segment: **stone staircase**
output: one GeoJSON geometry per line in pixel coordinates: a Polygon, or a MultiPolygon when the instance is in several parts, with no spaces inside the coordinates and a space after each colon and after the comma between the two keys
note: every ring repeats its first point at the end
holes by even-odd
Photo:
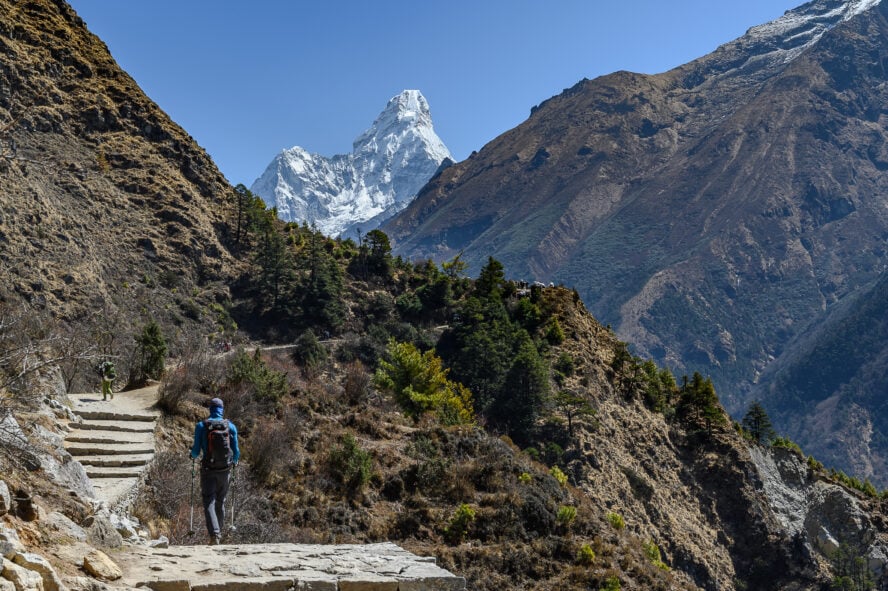
{"type": "Polygon", "coordinates": [[[154,431],[159,412],[153,408],[157,397],[157,385],[133,391],[117,393],[112,400],[103,401],[100,394],[79,394],[69,395],[73,411],[82,418],[81,422],[69,422],[70,430],[65,439],[65,447],[72,457],[83,465],[99,499],[113,505],[125,498],[138,482],[142,473],[154,456],[155,446],[154,431]]]}

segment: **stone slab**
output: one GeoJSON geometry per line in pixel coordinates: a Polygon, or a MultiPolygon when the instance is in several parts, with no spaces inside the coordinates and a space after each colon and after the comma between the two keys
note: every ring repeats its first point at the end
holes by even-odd
{"type": "Polygon", "coordinates": [[[78,457],[77,460],[85,466],[123,467],[132,466],[144,466],[153,458],[153,454],[139,454],[137,455],[95,456],[95,455],[78,457]]]}
{"type": "Polygon", "coordinates": [[[74,430],[85,431],[118,432],[143,433],[152,433],[155,428],[155,423],[146,421],[133,421],[99,420],[86,420],[82,422],[75,422],[69,423],[69,427],[74,430]]]}
{"type": "Polygon", "coordinates": [[[127,494],[139,483],[139,478],[110,478],[108,479],[97,479],[93,480],[93,486],[99,499],[107,501],[112,506],[127,496],[127,494]]]}
{"type": "MultiPolygon", "coordinates": [[[[87,466],[85,469],[87,476],[92,479],[123,478],[138,478],[141,474],[144,467],[140,466],[112,467],[87,466]]],[[[102,484],[93,481],[94,486],[102,484]]]]}
{"type": "Polygon", "coordinates": [[[465,590],[465,580],[442,569],[425,557],[419,557],[391,543],[359,545],[317,545],[271,544],[203,546],[176,546],[164,549],[155,549],[138,546],[126,547],[114,556],[124,572],[121,584],[130,587],[149,586],[155,591],[249,591],[254,588],[269,591],[285,591],[290,588],[314,591],[459,591],[465,590]],[[191,586],[187,590],[181,581],[189,581],[191,586]]]}
{"type": "Polygon", "coordinates": [[[154,439],[153,435],[153,431],[116,431],[92,429],[94,430],[78,430],[66,435],[65,440],[67,442],[82,444],[124,444],[153,443],[154,439]]]}
{"type": "Polygon", "coordinates": [[[150,454],[154,453],[154,443],[108,442],[99,444],[93,443],[69,443],[66,441],[65,446],[66,450],[73,456],[84,456],[127,455],[150,454]]]}
{"type": "Polygon", "coordinates": [[[89,420],[109,420],[120,421],[147,422],[153,423],[159,415],[157,414],[142,412],[124,412],[112,410],[90,410],[79,408],[74,411],[84,419],[89,420]]]}

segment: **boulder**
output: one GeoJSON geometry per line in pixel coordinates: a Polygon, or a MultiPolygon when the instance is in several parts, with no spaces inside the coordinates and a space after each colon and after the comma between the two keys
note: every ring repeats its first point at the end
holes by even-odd
{"type": "Polygon", "coordinates": [[[64,588],[59,577],[49,562],[43,557],[37,554],[31,553],[18,553],[13,560],[14,563],[31,571],[38,573],[42,579],[44,591],[63,591],[64,588]]]}
{"type": "Polygon", "coordinates": [[[15,587],[16,591],[44,591],[42,578],[38,573],[18,565],[4,558],[3,563],[2,577],[12,582],[15,587]]]}
{"type": "Polygon", "coordinates": [[[123,539],[107,517],[101,514],[97,514],[91,517],[91,523],[88,528],[87,533],[87,541],[91,544],[103,548],[117,548],[123,545],[123,539]]]}
{"type": "Polygon", "coordinates": [[[116,580],[122,577],[122,571],[107,555],[98,550],[93,550],[84,557],[83,562],[83,567],[86,572],[97,579],[105,581],[111,581],[116,580]]]}
{"type": "Polygon", "coordinates": [[[154,540],[149,541],[148,546],[151,548],[155,548],[164,549],[169,547],[169,539],[165,536],[161,535],[160,537],[154,540]]]}
{"type": "Polygon", "coordinates": [[[16,591],[15,585],[10,581],[4,578],[0,577],[0,591],[16,591]]]}
{"type": "Polygon", "coordinates": [[[0,557],[1,557],[7,560],[13,560],[16,555],[24,549],[19,545],[6,541],[0,541],[0,557]]]}
{"type": "Polygon", "coordinates": [[[59,512],[52,512],[45,517],[44,524],[59,535],[56,539],[66,537],[78,541],[85,542],[87,539],[87,532],[65,515],[59,512]]]}
{"type": "Polygon", "coordinates": [[[13,529],[11,529],[0,526],[0,556],[8,560],[12,560],[17,553],[25,552],[25,549],[23,545],[20,541],[17,532],[13,529]]]}
{"type": "Polygon", "coordinates": [[[139,536],[136,530],[138,523],[126,516],[121,516],[114,513],[109,514],[109,521],[114,528],[121,536],[124,540],[131,540],[138,539],[139,536]]]}
{"type": "Polygon", "coordinates": [[[12,507],[12,499],[8,487],[4,481],[0,480],[0,515],[4,515],[10,511],[12,507]]]}
{"type": "Polygon", "coordinates": [[[39,520],[42,515],[42,511],[35,499],[31,494],[26,491],[18,490],[15,497],[16,503],[16,515],[24,521],[30,522],[39,520]]]}

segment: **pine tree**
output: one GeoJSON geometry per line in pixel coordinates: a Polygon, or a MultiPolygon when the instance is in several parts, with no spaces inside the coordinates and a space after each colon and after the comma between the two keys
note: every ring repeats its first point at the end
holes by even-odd
{"type": "Polygon", "coordinates": [[[475,285],[475,291],[479,298],[497,300],[501,299],[502,294],[505,281],[504,268],[502,263],[490,256],[486,265],[482,268],[475,285]]]}
{"type": "Polygon", "coordinates": [[[133,380],[133,385],[141,385],[148,379],[160,380],[164,371],[167,348],[167,344],[158,323],[152,319],[144,325],[140,334],[135,339],[137,346],[136,353],[138,361],[136,368],[136,374],[133,380]]]}
{"type": "Polygon", "coordinates": [[[517,353],[506,377],[503,389],[499,394],[490,412],[490,421],[505,427],[512,438],[520,441],[528,438],[543,407],[544,401],[549,397],[549,368],[539,354],[532,340],[523,330],[523,334],[517,349],[517,353]]]}
{"type": "Polygon", "coordinates": [[[680,394],[676,412],[677,416],[692,425],[703,426],[710,435],[715,427],[722,425],[728,421],[720,405],[713,385],[710,379],[704,379],[699,372],[695,372],[690,382],[685,378],[680,394]]]}
{"type": "Polygon", "coordinates": [[[765,410],[758,401],[754,401],[750,406],[742,421],[743,426],[757,443],[762,444],[769,445],[774,438],[776,434],[772,427],[771,422],[765,410]]]}

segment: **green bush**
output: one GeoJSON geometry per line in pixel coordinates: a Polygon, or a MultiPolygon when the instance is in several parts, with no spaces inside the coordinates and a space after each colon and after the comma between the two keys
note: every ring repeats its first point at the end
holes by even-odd
{"type": "Polygon", "coordinates": [[[533,477],[527,472],[523,472],[519,475],[518,480],[523,484],[528,484],[532,482],[533,481],[533,477]]]}
{"type": "Polygon", "coordinates": [[[590,566],[594,561],[596,557],[595,552],[587,542],[581,546],[578,552],[577,557],[577,563],[586,566],[590,566]]]}
{"type": "Polygon", "coordinates": [[[375,378],[378,387],[393,394],[399,404],[409,416],[417,418],[427,411],[437,415],[443,424],[452,425],[473,423],[472,393],[464,386],[447,378],[448,370],[443,368],[441,359],[431,350],[421,353],[412,343],[400,343],[390,340],[387,350],[387,359],[381,360],[375,378]]]}
{"type": "Polygon", "coordinates": [[[607,520],[615,529],[620,530],[624,529],[625,525],[625,521],[622,515],[618,513],[612,512],[608,512],[606,516],[607,520]]]}
{"type": "Polygon", "coordinates": [[[649,540],[643,543],[643,549],[646,555],[651,562],[653,564],[658,568],[665,571],[669,571],[671,569],[662,560],[660,549],[656,543],[652,540],[649,540]]]}
{"type": "Polygon", "coordinates": [[[552,345],[560,345],[565,339],[565,335],[556,317],[549,324],[546,331],[545,337],[548,343],[552,345]]]}
{"type": "Polygon", "coordinates": [[[450,520],[448,525],[445,529],[445,535],[448,541],[453,544],[459,543],[463,541],[470,525],[475,520],[476,512],[469,504],[462,503],[456,510],[450,520]]]}
{"type": "Polygon", "coordinates": [[[570,506],[560,506],[556,514],[556,521],[558,525],[566,529],[572,525],[577,516],[577,511],[576,507],[570,506]]]}
{"type": "Polygon", "coordinates": [[[310,329],[302,333],[296,340],[291,355],[294,361],[310,369],[314,369],[318,367],[326,361],[328,356],[327,348],[319,341],[313,331],[310,329]]]}
{"type": "Polygon", "coordinates": [[[339,444],[330,451],[329,460],[331,468],[341,483],[355,490],[359,490],[371,479],[372,461],[370,454],[359,446],[354,436],[350,433],[343,436],[339,444]]]}
{"type": "Polygon", "coordinates": [[[568,479],[567,475],[557,466],[553,466],[549,472],[552,477],[562,486],[566,486],[568,479]]]}
{"type": "Polygon", "coordinates": [[[801,457],[805,457],[804,456],[801,449],[799,445],[794,442],[787,437],[775,437],[772,442],[772,446],[776,448],[782,448],[787,449],[794,452],[801,457]]]}
{"type": "Polygon", "coordinates": [[[261,351],[258,349],[251,355],[239,347],[226,374],[226,381],[229,386],[249,386],[253,391],[253,395],[260,400],[277,402],[288,392],[288,384],[286,374],[271,369],[261,358],[261,351]]]}
{"type": "Polygon", "coordinates": [[[160,380],[165,368],[165,360],[167,352],[167,343],[157,322],[152,319],[144,325],[140,334],[135,338],[137,346],[136,353],[138,357],[137,374],[134,380],[136,384],[142,384],[148,379],[160,380]]]}
{"type": "Polygon", "coordinates": [[[619,578],[616,576],[611,576],[606,579],[604,586],[600,587],[600,591],[621,591],[621,586],[619,578]]]}

